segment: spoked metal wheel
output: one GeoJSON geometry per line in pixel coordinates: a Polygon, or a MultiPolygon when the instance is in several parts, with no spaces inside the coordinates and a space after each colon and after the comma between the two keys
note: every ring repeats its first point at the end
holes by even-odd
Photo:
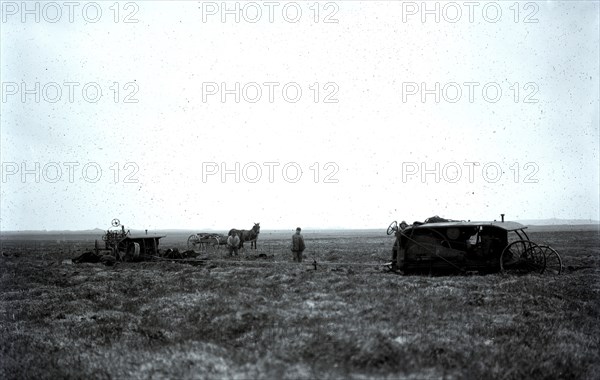
{"type": "Polygon", "coordinates": [[[547,245],[540,245],[539,247],[542,251],[544,255],[546,260],[546,264],[544,273],[552,275],[557,275],[561,273],[563,269],[563,266],[561,258],[558,252],[549,246],[547,245]]]}
{"type": "Polygon", "coordinates": [[[208,238],[205,238],[200,240],[200,251],[208,253],[215,253],[218,251],[219,247],[219,241],[218,237],[212,237],[208,238]]]}
{"type": "Polygon", "coordinates": [[[187,244],[187,248],[190,250],[195,250],[193,251],[200,250],[201,246],[200,242],[200,238],[195,234],[188,236],[187,244]]]}
{"type": "Polygon", "coordinates": [[[536,244],[527,240],[520,240],[510,243],[503,251],[500,258],[500,268],[502,272],[509,273],[527,273],[532,272],[543,273],[546,265],[546,258],[542,249],[536,244]]]}

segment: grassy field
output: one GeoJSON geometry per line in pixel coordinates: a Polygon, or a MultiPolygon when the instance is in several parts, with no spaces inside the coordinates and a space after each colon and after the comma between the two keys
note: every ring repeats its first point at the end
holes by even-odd
{"type": "MultiPolygon", "coordinates": [[[[69,259],[93,247],[93,240],[17,240],[3,239],[0,260],[0,378],[394,378],[482,378],[505,379],[528,378],[563,378],[596,379],[600,377],[600,239],[597,231],[530,233],[532,240],[548,242],[561,253],[567,270],[560,276],[529,275],[445,276],[404,276],[387,273],[378,265],[389,260],[393,239],[382,233],[369,231],[358,233],[306,233],[307,264],[292,264],[287,233],[261,234],[258,253],[230,259],[222,250],[210,254],[212,261],[200,267],[173,262],[118,263],[111,267],[100,264],[71,264],[69,259]],[[310,263],[314,259],[321,263],[316,270],[310,263]]],[[[161,246],[185,248],[186,235],[165,237],[161,246]]]]}

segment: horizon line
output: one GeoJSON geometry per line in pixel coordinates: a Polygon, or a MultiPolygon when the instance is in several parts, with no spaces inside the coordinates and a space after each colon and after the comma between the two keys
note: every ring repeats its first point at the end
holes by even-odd
{"type": "MultiPolygon", "coordinates": [[[[555,226],[560,225],[567,226],[590,225],[600,225],[600,220],[584,219],[566,219],[550,218],[548,219],[518,219],[511,222],[515,222],[533,226],[555,226]],[[550,224],[543,222],[556,221],[561,222],[550,224]],[[537,220],[540,224],[535,223],[537,220]]],[[[103,231],[108,230],[105,228],[93,227],[95,228],[79,229],[75,230],[69,229],[30,229],[4,230],[0,229],[0,233],[13,233],[36,232],[44,232],[48,233],[53,232],[72,232],[103,231]]],[[[208,227],[192,228],[187,227],[185,228],[157,228],[153,229],[137,228],[127,228],[127,230],[134,231],[197,231],[226,231],[229,229],[224,229],[208,227]]],[[[331,227],[322,227],[310,226],[308,227],[302,227],[302,231],[335,230],[375,230],[384,229],[387,227],[343,227],[339,226],[331,227]]],[[[282,228],[263,229],[262,231],[294,231],[296,227],[282,228]]],[[[473,222],[492,222],[488,221],[473,220],[473,222]]]]}

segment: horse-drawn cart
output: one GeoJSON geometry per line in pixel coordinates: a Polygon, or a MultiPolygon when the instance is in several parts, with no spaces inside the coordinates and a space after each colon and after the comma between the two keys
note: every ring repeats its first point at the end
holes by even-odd
{"type": "Polygon", "coordinates": [[[222,245],[226,245],[228,237],[232,235],[237,235],[240,239],[238,248],[243,249],[244,242],[251,242],[251,248],[257,249],[256,241],[260,232],[260,223],[254,223],[253,227],[249,230],[239,229],[230,229],[227,235],[215,233],[196,233],[189,236],[187,240],[187,248],[196,252],[215,252],[222,245]]]}
{"type": "Polygon", "coordinates": [[[189,236],[187,240],[187,248],[194,251],[207,252],[216,251],[219,247],[219,246],[227,244],[227,236],[221,234],[215,233],[197,233],[189,236]]]}
{"type": "Polygon", "coordinates": [[[561,258],[558,252],[549,246],[532,242],[525,231],[527,227],[515,222],[496,221],[480,222],[450,221],[437,217],[427,219],[424,223],[415,223],[409,226],[405,223],[392,222],[386,231],[388,235],[395,234],[396,238],[392,251],[392,261],[390,265],[392,270],[400,269],[403,273],[420,272],[454,272],[473,273],[510,272],[514,273],[533,272],[551,274],[560,274],[563,267],[561,258]]]}

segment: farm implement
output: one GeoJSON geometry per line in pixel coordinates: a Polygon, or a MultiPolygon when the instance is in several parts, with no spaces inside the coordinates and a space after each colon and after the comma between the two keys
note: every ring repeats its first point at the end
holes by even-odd
{"type": "Polygon", "coordinates": [[[227,244],[227,236],[221,234],[213,233],[197,233],[189,236],[187,240],[187,248],[190,250],[204,252],[213,252],[217,250],[219,246],[227,244]]]}
{"type": "Polygon", "coordinates": [[[102,237],[102,242],[95,240],[94,251],[84,253],[78,257],[73,259],[74,263],[89,262],[102,262],[108,265],[111,265],[118,261],[136,261],[151,260],[165,258],[167,259],[172,258],[184,259],[191,256],[195,257],[195,253],[191,252],[180,252],[176,249],[168,249],[164,251],[159,250],[159,241],[165,235],[134,235],[122,225],[118,219],[113,219],[111,223],[111,228],[107,229],[105,233],[102,237]]]}
{"type": "Polygon", "coordinates": [[[113,219],[111,223],[113,230],[109,228],[103,236],[104,247],[102,249],[101,244],[97,239],[95,242],[95,254],[100,256],[105,255],[110,255],[114,256],[116,260],[123,261],[135,261],[142,258],[143,256],[158,255],[158,250],[159,240],[165,236],[141,235],[143,236],[132,236],[129,230],[125,231],[125,227],[121,225],[119,219],[113,219]]]}
{"type": "Polygon", "coordinates": [[[563,267],[561,257],[557,251],[550,246],[532,242],[525,231],[527,227],[515,222],[504,221],[504,213],[501,221],[471,222],[448,220],[436,216],[428,219],[423,223],[416,222],[408,226],[404,221],[400,225],[394,220],[387,229],[388,236],[394,234],[396,238],[392,251],[392,261],[389,265],[392,271],[400,270],[404,273],[429,272],[491,273],[495,272],[514,273],[532,273],[561,274],[563,267]]]}

